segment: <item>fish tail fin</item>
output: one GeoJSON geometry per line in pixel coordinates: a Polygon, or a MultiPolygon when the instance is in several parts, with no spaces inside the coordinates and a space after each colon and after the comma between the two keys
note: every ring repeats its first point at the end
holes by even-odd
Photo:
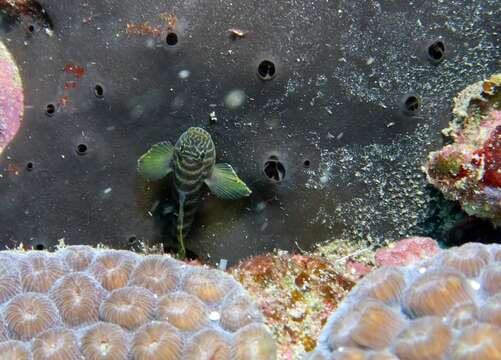
{"type": "Polygon", "coordinates": [[[178,231],[177,236],[180,247],[179,252],[179,256],[182,260],[186,258],[186,252],[184,244],[183,230],[184,210],[184,198],[181,202],[180,200],[178,218],[177,223],[178,231]]]}

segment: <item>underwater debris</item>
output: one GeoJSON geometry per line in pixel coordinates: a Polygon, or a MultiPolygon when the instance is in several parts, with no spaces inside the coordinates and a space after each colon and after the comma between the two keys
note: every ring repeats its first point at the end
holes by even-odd
{"type": "Polygon", "coordinates": [[[243,30],[236,28],[231,28],[227,30],[229,31],[231,37],[235,39],[240,38],[242,38],[246,36],[248,32],[248,31],[243,30]]]}
{"type": "Polygon", "coordinates": [[[320,338],[319,346],[309,359],[337,359],[349,352],[358,353],[357,359],[373,359],[378,358],[415,360],[448,358],[459,360],[475,359],[492,360],[501,359],[501,288],[498,283],[501,278],[501,244],[486,245],[469,243],[460,247],[440,251],[435,257],[401,267],[384,267],[375,271],[360,281],[330,318],[320,338]]]}
{"type": "Polygon", "coordinates": [[[180,248],[179,252],[180,258],[185,258],[184,236],[189,232],[200,202],[201,188],[204,183],[208,186],[212,193],[221,199],[236,199],[249,196],[251,191],[243,181],[239,179],[231,165],[224,163],[216,163],[215,146],[209,133],[201,128],[191,127],[182,134],[174,146],[169,142],[164,142],[153,145],[148,152],[140,157],[137,167],[140,174],[148,180],[159,180],[172,172],[173,182],[173,192],[178,210],[174,217],[175,221],[174,227],[180,248]]]}
{"type": "Polygon", "coordinates": [[[428,181],[444,193],[446,198],[458,201],[467,214],[489,219],[495,224],[501,224],[501,74],[495,74],[488,79],[469,86],[457,95],[454,101],[453,113],[454,117],[448,128],[443,130],[444,135],[452,139],[452,144],[447,145],[440,150],[431,153],[424,169],[427,175],[428,181]]]}
{"type": "Polygon", "coordinates": [[[166,33],[172,33],[176,30],[177,22],[177,17],[173,15],[166,13],[162,13],[158,15],[163,24],[161,25],[151,25],[148,21],[141,23],[126,23],[126,33],[128,34],[146,36],[159,37],[166,33]]]}
{"type": "MultiPolygon", "coordinates": [[[[166,256],[154,255],[140,255],[127,251],[96,249],[85,246],[69,246],[52,253],[44,251],[1,251],[0,258],[0,297],[2,305],[2,317],[5,321],[0,329],[0,359],[9,353],[26,354],[26,360],[33,354],[35,359],[80,359],[83,355],[87,359],[128,359],[131,353],[135,359],[207,360],[212,359],[239,360],[274,360],[276,351],[275,342],[263,324],[262,316],[243,288],[230,276],[220,271],[191,266],[166,256]],[[51,281],[49,286],[23,288],[22,284],[31,284],[34,278],[51,281]],[[260,351],[248,354],[250,347],[254,347],[260,351]],[[214,318],[213,313],[221,315],[214,318]]],[[[25,358],[13,356],[8,359],[25,358]]]]}
{"type": "Polygon", "coordinates": [[[162,32],[161,27],[157,26],[153,26],[148,23],[149,22],[145,22],[143,23],[136,24],[132,23],[127,23],[126,27],[126,31],[128,34],[141,35],[149,35],[155,37],[160,37],[162,32]]]}
{"type": "MultiPolygon", "coordinates": [[[[296,255],[281,251],[275,253],[253,257],[230,270],[230,272],[256,300],[261,309],[266,323],[272,331],[277,342],[278,350],[278,358],[282,360],[300,359],[302,355],[314,349],[316,345],[316,340],[330,312],[335,309],[344,296],[355,283],[342,275],[335,263],[314,255],[296,255]]],[[[222,321],[227,322],[227,315],[223,312],[222,321]]],[[[246,307],[245,303],[237,305],[237,309],[246,307]]]]}
{"type": "Polygon", "coordinates": [[[14,137],[19,129],[22,120],[24,109],[24,94],[19,71],[12,56],[4,44],[0,40],[0,155],[8,144],[14,137]]]}

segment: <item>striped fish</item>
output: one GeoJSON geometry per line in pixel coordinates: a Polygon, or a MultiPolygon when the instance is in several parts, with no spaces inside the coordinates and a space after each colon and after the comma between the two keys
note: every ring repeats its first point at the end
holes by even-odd
{"type": "Polygon", "coordinates": [[[180,247],[180,257],[185,258],[184,237],[190,229],[200,202],[201,190],[204,183],[208,186],[211,192],[218,197],[225,199],[236,199],[250,195],[251,191],[243,181],[239,179],[231,165],[224,163],[216,163],[216,157],[215,146],[209,133],[202,128],[192,127],[181,135],[174,146],[169,142],[162,142],[154,145],[143,155],[138,159],[138,172],[148,180],[158,180],[172,173],[174,199],[178,208],[175,218],[175,228],[180,247]]]}

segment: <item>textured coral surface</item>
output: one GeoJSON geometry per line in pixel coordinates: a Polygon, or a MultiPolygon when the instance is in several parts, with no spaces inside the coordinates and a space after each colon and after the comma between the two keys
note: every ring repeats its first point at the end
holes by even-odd
{"type": "Polygon", "coordinates": [[[85,246],[69,246],[54,253],[5,251],[0,252],[0,310],[3,321],[0,330],[0,359],[19,360],[147,360],[227,360],[234,359],[258,360],[276,359],[276,344],[263,324],[261,314],[243,289],[234,279],[220,271],[187,265],[166,256],[155,255],[143,256],[127,251],[99,250],[85,246]]]}
{"type": "Polygon", "coordinates": [[[10,53],[0,40],[0,154],[7,145],[12,139],[18,131],[23,114],[24,106],[24,96],[18,69],[10,53]]]}
{"type": "Polygon", "coordinates": [[[344,296],[354,283],[342,275],[332,262],[317,256],[296,255],[285,252],[279,252],[275,254],[270,254],[254,257],[242,263],[231,272],[256,299],[264,315],[266,324],[270,327],[277,342],[278,348],[278,359],[283,360],[293,360],[300,359],[302,355],[314,349],[316,345],[316,340],[331,311],[335,309],[344,296]]]}
{"type": "Polygon", "coordinates": [[[487,245],[469,243],[460,247],[439,252],[436,256],[405,267],[383,267],[373,272],[360,281],[329,320],[322,333],[317,350],[308,358],[318,360],[348,359],[373,360],[379,359],[426,360],[490,360],[501,359],[501,245],[487,245]]]}

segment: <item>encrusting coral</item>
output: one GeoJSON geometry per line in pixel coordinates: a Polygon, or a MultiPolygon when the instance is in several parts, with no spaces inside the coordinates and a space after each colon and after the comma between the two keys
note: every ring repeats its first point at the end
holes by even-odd
{"type": "Polygon", "coordinates": [[[0,331],[0,359],[19,360],[180,360],[184,359],[203,360],[276,360],[276,344],[263,323],[262,315],[244,290],[231,276],[219,271],[188,265],[165,256],[155,255],[142,256],[128,251],[103,250],[84,246],[70,246],[51,253],[40,251],[4,251],[0,253],[0,307],[3,322],[0,331]]]}
{"type": "Polygon", "coordinates": [[[317,349],[307,358],[312,360],[355,359],[366,360],[381,359],[422,360],[492,360],[501,359],[501,287],[498,282],[501,277],[501,260],[499,256],[501,244],[486,245],[470,243],[459,247],[440,251],[436,256],[403,267],[383,267],[371,273],[359,282],[331,317],[323,331],[317,349]]]}
{"type": "Polygon", "coordinates": [[[468,214],[489,219],[495,224],[501,224],[501,78],[501,74],[495,74],[488,79],[469,86],[457,95],[454,101],[453,114],[454,118],[443,132],[452,142],[438,151],[432,152],[424,169],[429,182],[443,192],[448,199],[457,200],[468,214]]]}

